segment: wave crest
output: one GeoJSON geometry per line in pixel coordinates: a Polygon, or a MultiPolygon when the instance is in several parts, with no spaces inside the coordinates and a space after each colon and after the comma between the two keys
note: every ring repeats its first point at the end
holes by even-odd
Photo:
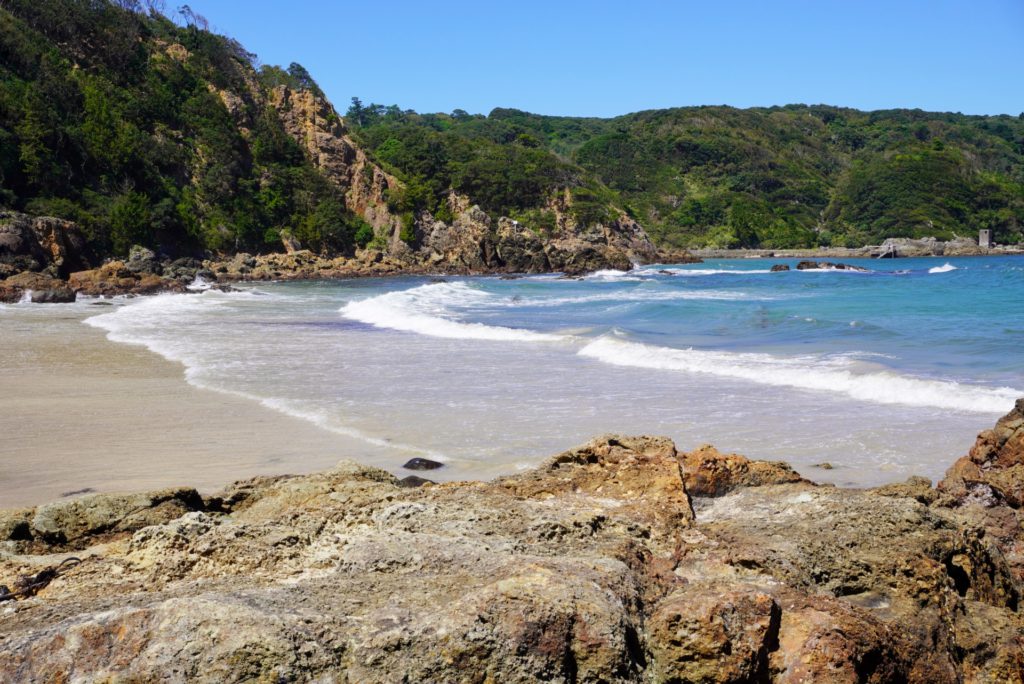
{"type": "Polygon", "coordinates": [[[441,338],[499,341],[534,342],[552,342],[564,340],[563,336],[501,326],[493,326],[480,323],[469,323],[451,319],[451,307],[480,305],[492,298],[489,294],[469,287],[461,283],[442,283],[425,285],[406,290],[387,293],[366,299],[350,302],[340,309],[341,314],[347,318],[380,327],[441,338]]]}
{"type": "Polygon", "coordinates": [[[858,400],[886,404],[897,404],[981,413],[1004,413],[1023,392],[1010,388],[991,388],[954,382],[908,377],[889,372],[856,373],[851,368],[852,359],[815,357],[783,358],[764,354],[675,349],[649,345],[602,336],[580,349],[579,355],[614,365],[707,374],[750,381],[762,384],[844,394],[858,400]]]}

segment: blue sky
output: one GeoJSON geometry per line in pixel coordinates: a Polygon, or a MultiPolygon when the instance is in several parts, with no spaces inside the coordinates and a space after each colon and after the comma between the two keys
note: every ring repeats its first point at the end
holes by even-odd
{"type": "Polygon", "coordinates": [[[901,107],[978,114],[1020,114],[1024,109],[1024,0],[764,0],[588,2],[554,0],[410,2],[403,0],[281,3],[264,0],[193,0],[190,7],[207,18],[215,30],[234,37],[267,64],[303,63],[342,113],[352,98],[427,112],[462,110],[485,114],[495,107],[511,107],[548,115],[611,116],[644,109],[705,104],[726,104],[741,107],[817,102],[872,110],[901,107]]]}

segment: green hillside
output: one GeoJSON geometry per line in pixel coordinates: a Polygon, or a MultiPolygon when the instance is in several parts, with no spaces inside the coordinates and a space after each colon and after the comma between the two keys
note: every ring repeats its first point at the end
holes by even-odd
{"type": "MultiPolygon", "coordinates": [[[[454,219],[450,193],[463,195],[495,217],[506,215],[545,236],[568,211],[582,229],[628,212],[663,246],[763,246],[862,245],[895,236],[946,238],[992,227],[999,242],[1019,242],[1024,224],[1024,119],[1014,116],[981,117],[911,111],[863,112],[820,105],[741,110],[725,107],[697,107],[641,112],[612,119],[549,117],[500,108],[483,117],[457,110],[449,114],[419,114],[394,106],[364,105],[355,98],[337,135],[349,134],[375,162],[399,179],[371,199],[402,222],[401,239],[415,247],[424,210],[446,223],[454,219]]],[[[0,207],[77,221],[98,253],[121,255],[137,243],[171,254],[278,250],[282,230],[292,232],[304,246],[326,253],[345,253],[372,240],[380,247],[388,237],[366,225],[337,177],[325,176],[271,101],[275,87],[322,94],[305,68],[263,66],[235,40],[209,32],[202,17],[183,6],[172,20],[134,0],[10,0],[0,5],[0,207]]]]}
{"type": "Polygon", "coordinates": [[[51,215],[78,221],[99,253],[124,254],[134,242],[174,253],[265,249],[270,243],[279,246],[278,232],[288,227],[314,248],[345,249],[351,245],[361,223],[345,209],[341,192],[317,173],[260,95],[281,82],[300,89],[317,87],[301,67],[253,69],[254,57],[233,41],[203,29],[204,19],[187,11],[181,27],[160,14],[144,13],[136,3],[95,0],[10,0],[0,10],[0,205],[34,214],[51,215]],[[237,110],[230,114],[221,93],[233,96],[237,110]]]}
{"type": "Polygon", "coordinates": [[[396,107],[360,106],[358,138],[401,178],[427,178],[428,190],[449,186],[468,193],[476,189],[479,175],[502,176],[498,194],[479,197],[493,211],[516,211],[534,202],[541,190],[573,178],[584,198],[621,205],[661,243],[677,246],[746,246],[784,247],[878,243],[888,237],[952,237],[991,227],[1001,242],[1020,242],[1024,225],[1024,118],[1007,116],[983,117],[904,110],[868,112],[825,106],[795,106],[742,110],[726,107],[695,107],[641,112],[612,119],[550,117],[497,108],[486,117],[465,114],[419,115],[396,107]]]}

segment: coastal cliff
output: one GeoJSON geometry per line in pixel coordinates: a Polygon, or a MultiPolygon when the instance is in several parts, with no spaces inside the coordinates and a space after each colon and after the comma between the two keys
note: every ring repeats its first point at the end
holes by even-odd
{"type": "Polygon", "coordinates": [[[134,681],[534,682],[1024,682],[1024,625],[1019,606],[1024,579],[1021,491],[1024,486],[1024,404],[1022,399],[934,489],[921,477],[871,490],[845,490],[806,481],[785,464],[753,461],[706,447],[682,454],[665,438],[606,436],[549,459],[534,470],[492,481],[411,487],[384,471],[347,462],[317,475],[246,480],[205,498],[186,488],[131,496],[93,495],[3,514],[0,577],[10,592],[0,604],[0,677],[5,681],[129,680],[134,681]]]}

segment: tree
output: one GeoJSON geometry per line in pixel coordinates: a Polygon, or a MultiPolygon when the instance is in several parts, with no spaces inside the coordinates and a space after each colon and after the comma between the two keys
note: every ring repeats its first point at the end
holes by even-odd
{"type": "Polygon", "coordinates": [[[354,95],[351,99],[351,104],[346,113],[346,118],[349,119],[351,123],[361,126],[365,125],[365,109],[361,100],[354,95]]]}
{"type": "Polygon", "coordinates": [[[114,253],[120,256],[127,255],[133,245],[138,244],[146,245],[151,242],[150,231],[150,211],[148,198],[140,193],[131,191],[123,194],[116,199],[110,211],[110,234],[114,253]]]}

